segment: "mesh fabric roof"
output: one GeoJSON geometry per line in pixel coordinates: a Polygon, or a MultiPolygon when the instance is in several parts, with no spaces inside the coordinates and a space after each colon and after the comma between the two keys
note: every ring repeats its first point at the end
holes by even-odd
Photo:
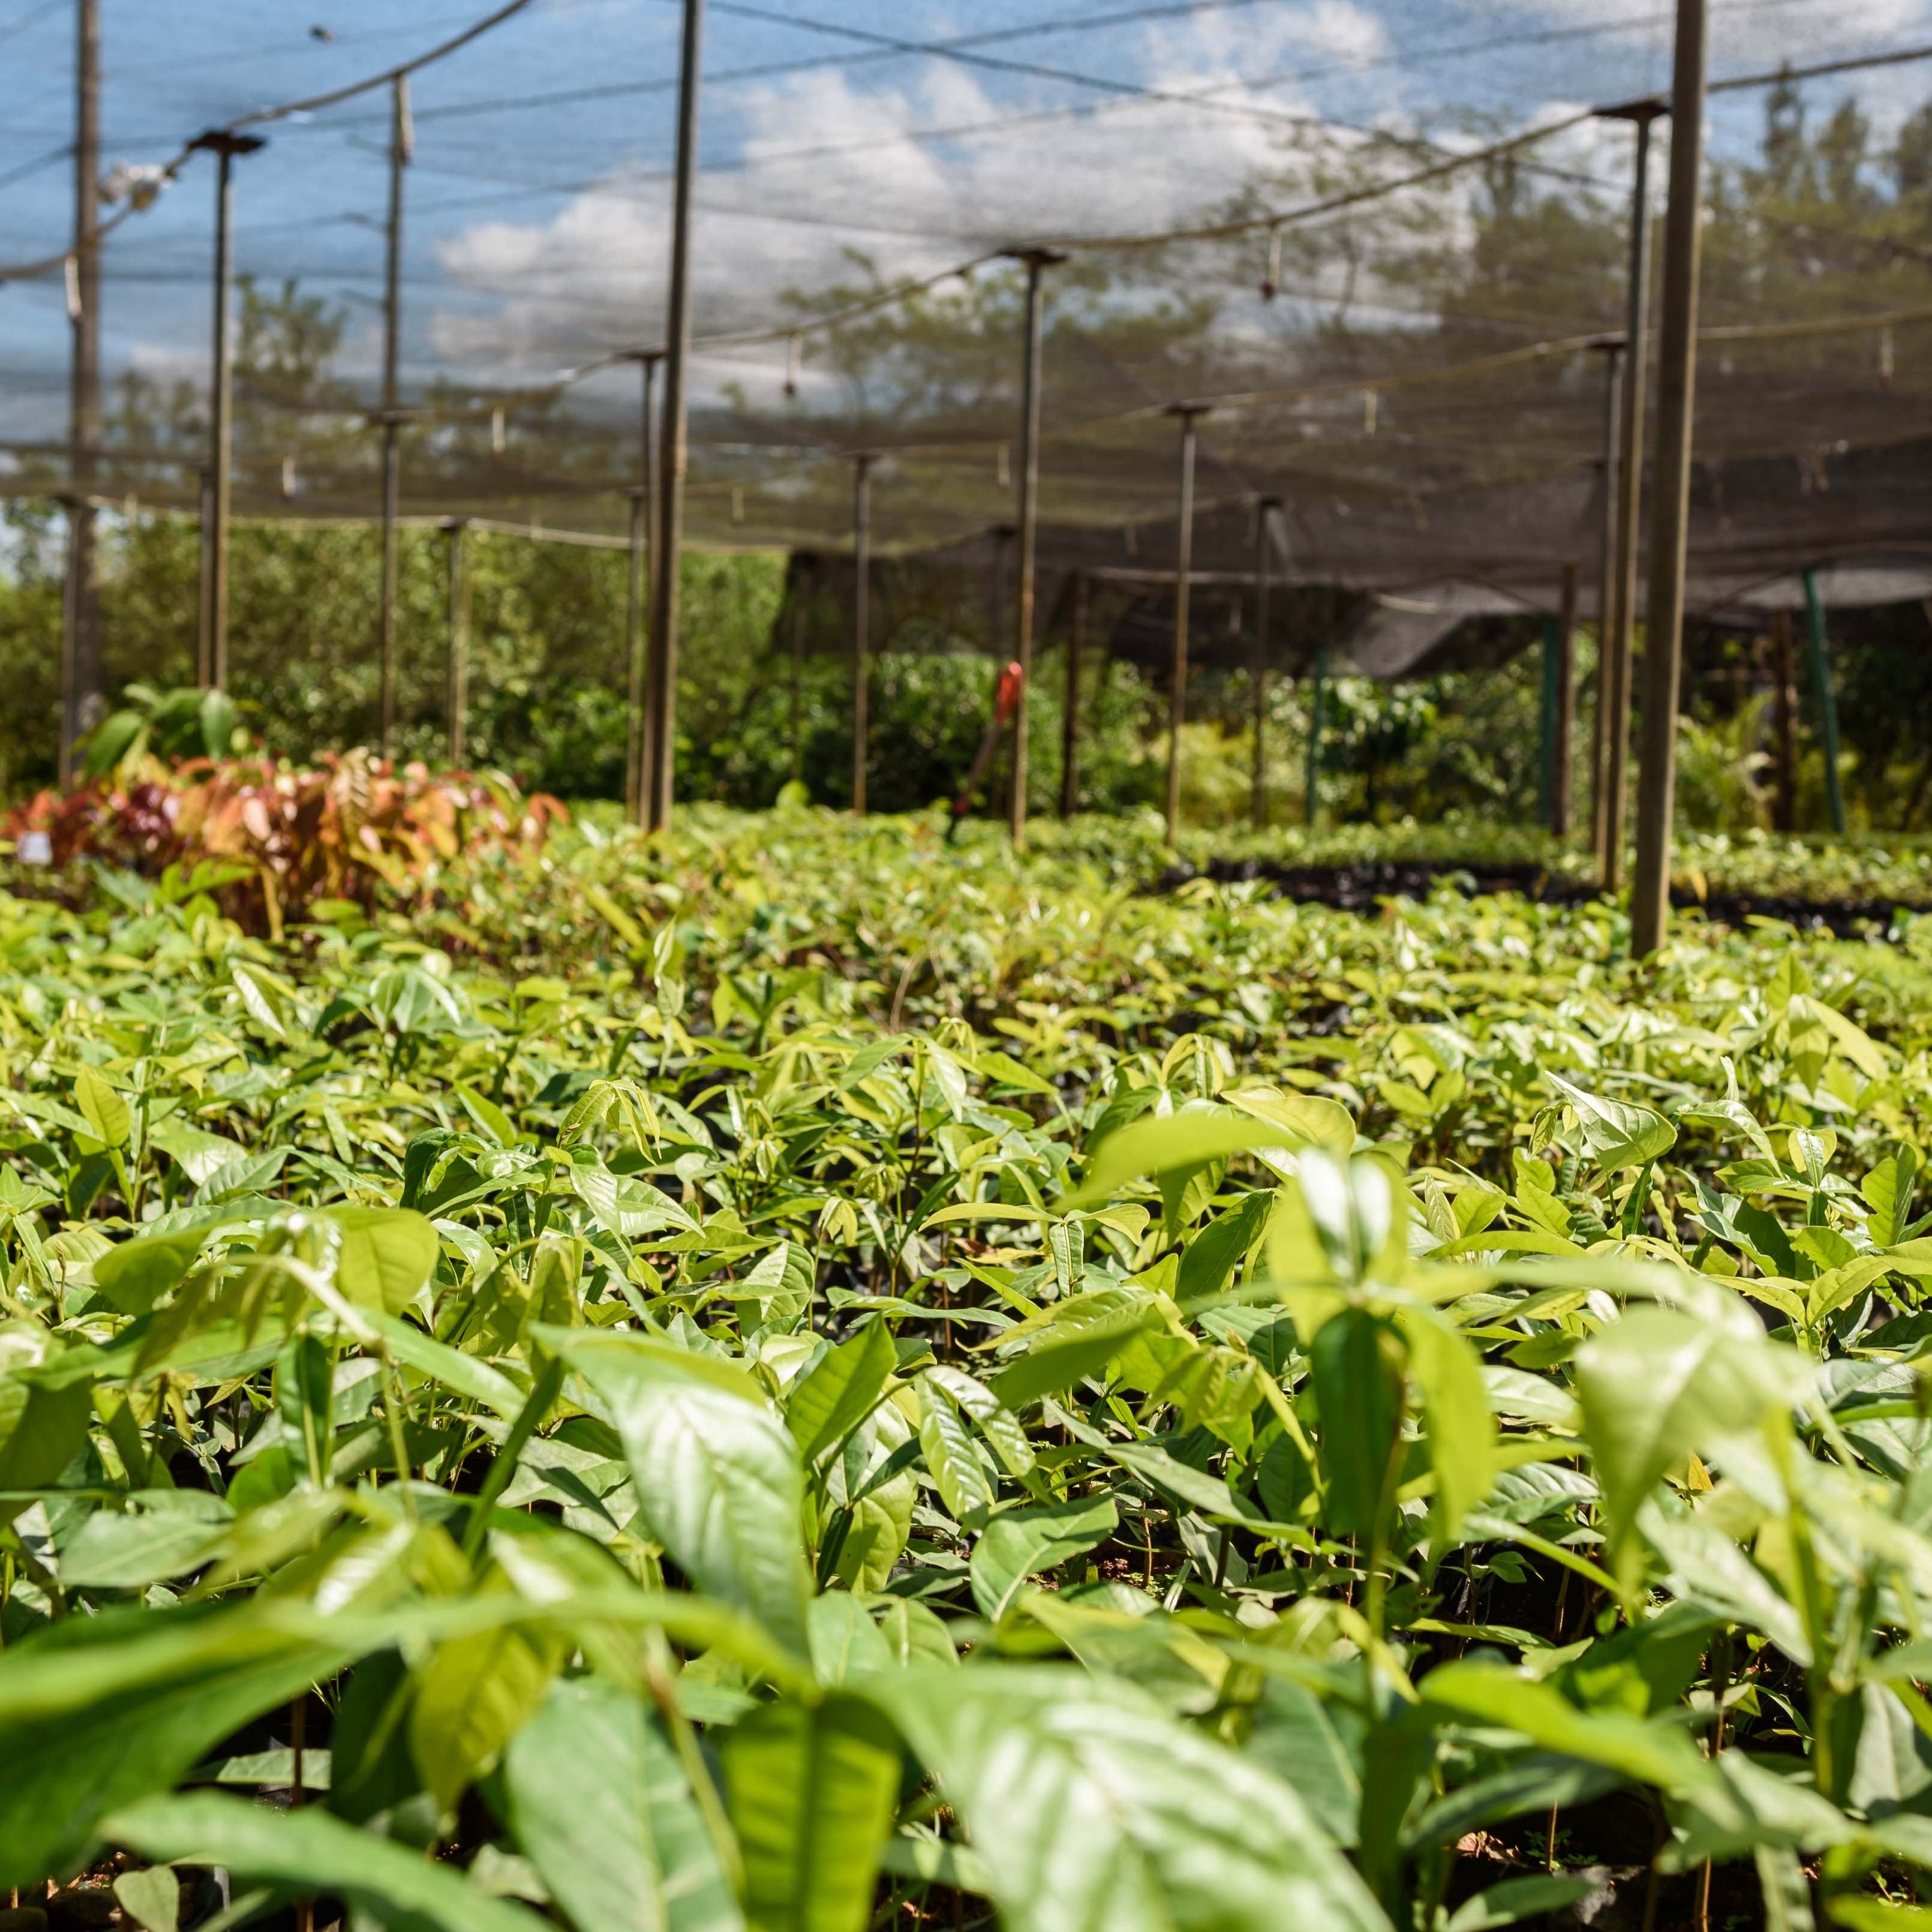
{"type": "MultiPolygon", "coordinates": [[[[1592,340],[1622,328],[1631,126],[1586,111],[1668,86],[1670,9],[1578,0],[1232,0],[1199,5],[998,0],[957,21],[940,6],[817,0],[812,13],[711,0],[700,184],[689,540],[832,550],[849,542],[852,452],[872,452],[874,545],[984,566],[1014,512],[1021,274],[1002,250],[1050,243],[1070,257],[1048,271],[1040,510],[1046,603],[1074,567],[1131,578],[1172,568],[1177,400],[1213,403],[1202,425],[1196,568],[1235,574],[1252,567],[1256,500],[1282,500],[1282,577],[1376,590],[1474,583],[1510,606],[1547,604],[1563,560],[1581,562],[1586,610],[1594,600],[1606,357],[1592,340]]],[[[413,79],[403,267],[405,512],[617,535],[639,475],[638,363],[662,331],[679,11],[668,0],[539,0],[413,79]]],[[[1911,575],[1932,550],[1925,502],[1932,386],[1932,61],[1712,95],[1692,602],[1735,607],[1804,566],[1864,563],[1911,575]]],[[[375,432],[389,99],[381,89],[266,126],[268,149],[237,163],[236,268],[251,281],[238,379],[237,514],[366,518],[380,500],[375,432]]],[[[485,9],[316,0],[316,22],[210,0],[149,10],[104,0],[103,165],[167,164],[199,130],[373,74],[454,35],[485,9]]],[[[106,436],[92,488],[104,499],[193,510],[205,448],[212,164],[202,158],[102,244],[106,436]]],[[[0,22],[0,266],[58,255],[71,231],[73,5],[9,0],[0,22]]],[[[59,268],[0,287],[0,490],[46,494],[66,482],[67,290],[59,268]]],[[[1715,0],[1713,80],[1864,60],[1932,42],[1932,1],[1715,0]]]]}

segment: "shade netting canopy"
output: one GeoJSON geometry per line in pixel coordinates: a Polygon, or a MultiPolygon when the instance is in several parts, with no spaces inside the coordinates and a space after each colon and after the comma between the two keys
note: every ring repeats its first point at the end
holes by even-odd
{"type": "MultiPolygon", "coordinates": [[[[850,542],[854,458],[871,455],[874,550],[996,574],[1016,499],[1023,250],[1048,249],[1040,509],[1044,610],[1079,571],[1127,585],[1174,568],[1177,403],[1201,405],[1196,571],[1252,572],[1261,501],[1276,499],[1279,580],[1339,585],[1381,600],[1363,664],[1394,672],[1442,614],[1551,608],[1568,562],[1592,610],[1604,518],[1606,388],[1622,328],[1635,123],[1623,110],[1668,87],[1670,10],[1476,1],[1240,0],[1105,7],[1011,0],[956,22],[858,0],[821,15],[712,0],[695,224],[696,320],[687,533],[694,543],[836,552],[850,542]]],[[[1714,613],[1791,602],[1796,571],[1829,566],[1844,600],[1924,593],[1932,399],[1932,16],[1921,0],[1860,12],[1802,0],[1714,6],[1690,606],[1714,613]]],[[[408,78],[400,247],[403,512],[621,538],[642,478],[640,379],[662,338],[679,8],[662,0],[528,3],[408,78]]],[[[307,26],[245,21],[215,0],[144,12],[108,0],[103,25],[102,428],[77,472],[69,422],[73,8],[16,4],[6,36],[0,293],[0,490],[193,513],[207,460],[212,164],[184,148],[194,135],[371,77],[457,38],[484,10],[409,13],[344,0],[307,26]]],[[[236,164],[240,303],[234,508],[242,517],[361,519],[376,511],[386,196],[399,121],[390,86],[250,124],[269,145],[236,164]]]]}

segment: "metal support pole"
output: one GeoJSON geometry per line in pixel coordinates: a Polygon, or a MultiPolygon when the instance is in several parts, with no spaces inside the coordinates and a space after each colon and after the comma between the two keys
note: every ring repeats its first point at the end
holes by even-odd
{"type": "Polygon", "coordinates": [[[1651,101],[1624,111],[1634,122],[1635,146],[1627,281],[1626,350],[1622,389],[1618,472],[1617,550],[1607,680],[1600,677],[1600,688],[1606,692],[1605,808],[1598,856],[1600,877],[1606,891],[1616,892],[1622,884],[1626,820],[1631,676],[1636,612],[1636,562],[1643,468],[1649,280],[1648,166],[1652,122],[1663,109],[1651,101]]]}
{"type": "Polygon", "coordinates": [[[652,831],[669,826],[674,794],[678,596],[684,488],[687,463],[687,370],[692,327],[690,259],[692,188],[697,165],[704,0],[683,0],[676,178],[665,341],[665,392],[660,432],[658,524],[652,561],[647,686],[648,824],[652,831]]]}
{"type": "Polygon", "coordinates": [[[1306,754],[1305,783],[1305,820],[1309,830],[1315,829],[1319,812],[1319,770],[1328,664],[1326,645],[1318,648],[1312,668],[1309,730],[1306,754]]]}
{"type": "Polygon", "coordinates": [[[1662,944],[1667,926],[1691,458],[1699,284],[1706,41],[1706,0],[1678,0],[1672,95],[1673,104],[1659,355],[1658,404],[1652,546],[1640,741],[1636,856],[1631,903],[1633,952],[1642,958],[1662,944]]]}
{"type": "Polygon", "coordinates": [[[404,170],[410,158],[411,138],[407,80],[399,75],[393,83],[385,280],[382,408],[381,572],[380,593],[380,754],[386,760],[392,755],[396,718],[398,525],[400,508],[400,470],[398,374],[400,347],[400,288],[404,170]]]}
{"type": "Polygon", "coordinates": [[[802,782],[803,766],[802,699],[804,640],[806,612],[802,577],[796,577],[794,586],[790,645],[790,778],[793,783],[802,782]]]}
{"type": "Polygon", "coordinates": [[[632,490],[626,624],[627,724],[625,790],[627,818],[632,824],[642,825],[646,818],[646,748],[650,736],[647,713],[647,612],[651,602],[650,571],[652,500],[653,430],[653,389],[658,352],[650,351],[638,356],[642,371],[638,484],[632,490]]]}
{"type": "Polygon", "coordinates": [[[1574,561],[1563,566],[1553,680],[1554,721],[1546,824],[1552,836],[1561,840],[1568,836],[1573,775],[1575,707],[1575,640],[1579,596],[1579,569],[1574,561]]]}
{"type": "Polygon", "coordinates": [[[199,568],[196,644],[196,683],[207,688],[212,681],[214,584],[214,480],[212,467],[203,466],[197,473],[198,495],[199,568]]]}
{"type": "Polygon", "coordinates": [[[1065,680],[1061,735],[1061,765],[1059,812],[1064,820],[1075,814],[1078,808],[1078,764],[1082,664],[1088,615],[1090,581],[1085,572],[1076,572],[1073,584],[1073,606],[1071,628],[1066,646],[1065,680]]]}
{"type": "Polygon", "coordinates": [[[1066,259],[1062,254],[1035,249],[1018,255],[1026,269],[1022,362],[1017,586],[1015,660],[1021,667],[1020,698],[1014,724],[1013,771],[1009,818],[1010,834],[1016,846],[1024,842],[1027,815],[1030,749],[1028,716],[1034,652],[1036,536],[1039,472],[1043,269],[1066,259]]]}
{"type": "Polygon", "coordinates": [[[1181,730],[1184,719],[1190,638],[1190,597],[1194,512],[1194,483],[1198,418],[1208,412],[1204,405],[1174,405],[1166,412],[1179,418],[1180,428],[1176,569],[1170,698],[1166,823],[1167,844],[1171,849],[1177,844],[1180,812],[1181,775],[1181,730]]]}
{"type": "Polygon", "coordinates": [[[1788,834],[1796,830],[1796,698],[1793,643],[1790,613],[1780,609],[1773,614],[1774,729],[1775,772],[1773,817],[1774,830],[1788,834]]]}
{"type": "Polygon", "coordinates": [[[646,563],[648,512],[644,490],[635,487],[628,490],[629,516],[626,627],[626,729],[624,778],[626,821],[634,826],[643,824],[644,751],[647,736],[645,702],[646,677],[645,609],[648,597],[646,563]]]}
{"type": "Polygon", "coordinates": [[[1619,411],[1625,352],[1622,342],[1612,340],[1602,345],[1605,376],[1602,465],[1604,482],[1603,517],[1600,540],[1597,634],[1597,662],[1590,765],[1590,850],[1598,858],[1600,877],[1605,844],[1607,803],[1606,776],[1608,692],[1612,650],[1619,496],[1618,452],[1619,411]]]}
{"type": "Polygon", "coordinates": [[[1252,664],[1252,760],[1251,794],[1251,822],[1256,830],[1266,825],[1266,750],[1271,549],[1270,520],[1280,506],[1277,499],[1264,496],[1258,505],[1255,572],[1256,626],[1252,664]]]}
{"type": "Polygon", "coordinates": [[[232,162],[236,157],[258,152],[266,143],[260,136],[211,130],[190,145],[215,154],[217,167],[211,380],[211,445],[209,490],[204,500],[204,592],[198,661],[198,681],[204,686],[225,690],[228,680],[229,561],[232,454],[232,227],[233,208],[232,162]]]}
{"type": "Polygon", "coordinates": [[[870,657],[869,654],[870,474],[874,458],[867,453],[855,457],[853,536],[854,583],[853,625],[853,729],[852,809],[855,815],[863,818],[867,810],[866,783],[869,748],[870,657]]]}
{"type": "Polygon", "coordinates": [[[95,513],[92,488],[101,432],[99,340],[100,279],[96,184],[99,172],[100,0],[78,0],[73,254],[69,472],[73,488],[68,499],[68,562],[63,622],[59,771],[64,778],[71,766],[75,743],[95,724],[105,700],[95,562],[95,513]]]}
{"type": "Polygon", "coordinates": [[[1813,570],[1808,568],[1802,574],[1807,614],[1809,654],[1820,722],[1831,828],[1834,834],[1843,835],[1847,829],[1840,765],[1840,747],[1838,709],[1831,667],[1825,615],[1813,570]]]}
{"type": "Polygon", "coordinates": [[[466,519],[452,518],[444,526],[449,539],[448,598],[448,664],[446,708],[447,763],[453,769],[462,769],[466,763],[470,657],[470,582],[466,544],[466,519]]]}
{"type": "Polygon", "coordinates": [[[1539,716],[1538,816],[1545,829],[1552,826],[1556,811],[1558,694],[1558,666],[1561,652],[1559,622],[1555,616],[1545,616],[1541,640],[1539,716]]]}

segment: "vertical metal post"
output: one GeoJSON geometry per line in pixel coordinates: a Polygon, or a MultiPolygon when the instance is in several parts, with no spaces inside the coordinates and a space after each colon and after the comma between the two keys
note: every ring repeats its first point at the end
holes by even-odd
{"type": "Polygon", "coordinates": [[[257,152],[266,143],[262,137],[212,130],[197,138],[191,147],[215,154],[217,170],[211,381],[211,453],[209,484],[203,500],[203,598],[198,663],[199,681],[206,687],[225,690],[228,681],[229,573],[232,454],[232,226],[233,207],[232,163],[236,157],[257,152]]]}
{"type": "Polygon", "coordinates": [[[1022,361],[1017,586],[1015,660],[1021,665],[1021,689],[1015,724],[1012,781],[1009,818],[1010,834],[1016,846],[1024,842],[1028,807],[1029,763],[1028,706],[1034,654],[1036,532],[1038,487],[1042,304],[1042,271],[1065,257],[1053,251],[1035,249],[1018,256],[1026,270],[1022,361]]]}
{"type": "Polygon", "coordinates": [[[1636,855],[1631,903],[1633,952],[1641,958],[1661,945],[1667,928],[1692,442],[1699,282],[1706,41],[1706,0],[1678,0],[1672,93],[1672,116],[1659,353],[1658,406],[1651,560],[1640,724],[1636,855]]]}
{"type": "Polygon", "coordinates": [[[1177,844],[1180,812],[1181,776],[1181,730],[1184,719],[1189,651],[1195,472],[1198,418],[1208,412],[1203,405],[1175,405],[1166,412],[1178,418],[1181,426],[1177,538],[1178,545],[1170,694],[1166,821],[1167,844],[1171,849],[1177,844]]]}
{"type": "Polygon", "coordinates": [[[803,650],[806,613],[802,573],[797,573],[794,586],[790,645],[790,780],[796,784],[802,782],[803,762],[802,715],[803,650]]]}
{"type": "Polygon", "coordinates": [[[1309,731],[1306,753],[1305,782],[1305,821],[1310,830],[1316,826],[1319,811],[1319,772],[1328,655],[1325,644],[1318,648],[1312,667],[1309,731]]]}
{"type": "Polygon", "coordinates": [[[385,760],[392,755],[396,716],[396,605],[398,585],[398,524],[400,506],[399,394],[400,293],[404,170],[410,158],[411,140],[407,79],[399,76],[393,84],[385,280],[382,404],[381,568],[380,595],[380,753],[385,760]]]}
{"type": "Polygon", "coordinates": [[[1066,645],[1062,733],[1060,816],[1064,819],[1074,815],[1078,808],[1078,712],[1082,666],[1088,614],[1090,580],[1085,572],[1077,572],[1074,578],[1072,626],[1066,645]]]}
{"type": "Polygon", "coordinates": [[[1840,767],[1840,747],[1838,708],[1830,664],[1825,615],[1813,571],[1808,568],[1802,574],[1806,606],[1809,654],[1820,722],[1831,828],[1834,834],[1843,835],[1847,829],[1840,767]]]}
{"type": "Polygon", "coordinates": [[[1796,830],[1796,700],[1793,642],[1790,611],[1780,609],[1773,614],[1774,728],[1775,773],[1773,816],[1774,830],[1789,834],[1796,830]]]}
{"type": "Polygon", "coordinates": [[[203,688],[211,686],[213,675],[214,588],[214,550],[215,483],[212,468],[205,466],[197,472],[198,495],[199,568],[196,646],[196,683],[203,688]]]}
{"type": "Polygon", "coordinates": [[[1257,830],[1266,825],[1266,750],[1271,549],[1270,520],[1280,507],[1277,499],[1264,496],[1258,505],[1255,571],[1256,626],[1252,673],[1253,742],[1251,792],[1251,822],[1257,830]]]}
{"type": "Polygon", "coordinates": [[[853,539],[854,580],[853,625],[854,644],[852,810],[856,816],[864,817],[867,809],[866,783],[869,748],[870,658],[869,656],[870,474],[874,458],[862,453],[855,456],[853,539]]]}
{"type": "Polygon", "coordinates": [[[690,260],[692,190],[698,157],[703,0],[683,0],[676,182],[665,341],[665,392],[660,433],[658,522],[652,562],[648,687],[649,827],[654,831],[669,826],[674,796],[678,596],[684,488],[687,462],[687,370],[692,328],[690,260]]]}
{"type": "Polygon", "coordinates": [[[466,519],[452,518],[444,526],[448,538],[448,662],[446,708],[447,763],[453,769],[461,770],[466,763],[470,654],[470,582],[466,544],[466,519]]]}
{"type": "Polygon", "coordinates": [[[1614,339],[1602,345],[1605,375],[1602,465],[1604,482],[1602,523],[1600,538],[1597,634],[1597,662],[1590,766],[1590,850],[1597,856],[1600,877],[1601,856],[1604,850],[1608,802],[1606,769],[1610,676],[1612,645],[1619,494],[1618,451],[1620,404],[1625,355],[1625,344],[1614,339]]]}
{"type": "Polygon", "coordinates": [[[100,276],[96,191],[99,171],[100,0],[78,0],[71,326],[70,394],[67,578],[63,616],[59,771],[64,778],[71,766],[75,743],[95,723],[104,703],[104,676],[95,566],[96,514],[91,491],[100,434],[99,338],[100,276]]]}
{"type": "Polygon", "coordinates": [[[658,352],[650,351],[638,356],[642,372],[638,484],[630,492],[631,508],[626,631],[627,727],[625,784],[627,818],[635,826],[645,823],[648,741],[646,614],[650,603],[653,448],[653,388],[658,352]]]}
{"type": "MultiPolygon", "coordinates": [[[[1013,524],[1000,524],[993,530],[989,596],[986,611],[986,639],[990,668],[988,714],[989,724],[998,716],[998,696],[1006,664],[1012,661],[1005,650],[1009,595],[1012,590],[1018,529],[1013,524]]],[[[988,814],[1010,813],[1011,760],[998,766],[999,753],[1006,748],[1004,728],[993,733],[985,791],[988,814]]]]}
{"type": "Polygon", "coordinates": [[[626,734],[623,794],[627,823],[640,826],[644,818],[644,771],[646,731],[645,699],[646,674],[645,609],[646,601],[647,512],[644,490],[634,487],[629,490],[629,526],[627,566],[626,646],[626,734]]]}
{"type": "Polygon", "coordinates": [[[1556,791],[1556,742],[1558,734],[1558,686],[1560,649],[1558,620],[1554,616],[1545,616],[1541,640],[1539,716],[1538,816],[1544,828],[1550,827],[1555,814],[1556,791]]]}
{"type": "Polygon", "coordinates": [[[1568,836],[1573,774],[1575,707],[1575,640],[1579,597],[1579,569],[1574,561],[1563,566],[1554,673],[1554,720],[1550,784],[1546,822],[1552,836],[1559,840],[1568,836]]]}
{"type": "Polygon", "coordinates": [[[226,681],[227,508],[230,488],[232,367],[229,345],[230,241],[232,208],[232,154],[225,147],[218,151],[211,382],[211,488],[208,508],[211,514],[206,538],[208,564],[207,633],[197,680],[205,687],[224,688],[226,681]]]}
{"type": "Polygon", "coordinates": [[[1606,692],[1605,799],[1598,869],[1605,890],[1615,892],[1622,883],[1626,821],[1630,688],[1636,611],[1636,557],[1641,507],[1646,400],[1650,254],[1648,184],[1652,125],[1662,107],[1650,101],[1623,111],[1634,122],[1635,146],[1627,279],[1626,352],[1622,380],[1618,471],[1617,554],[1607,680],[1600,678],[1600,688],[1606,692]]]}

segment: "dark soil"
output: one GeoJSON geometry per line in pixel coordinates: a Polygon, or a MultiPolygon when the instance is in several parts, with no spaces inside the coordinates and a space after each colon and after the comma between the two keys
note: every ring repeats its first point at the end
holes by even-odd
{"type": "MultiPolygon", "coordinates": [[[[1426,898],[1436,885],[1448,883],[1470,897],[1514,893],[1539,902],[1568,905],[1592,903],[1603,896],[1596,886],[1526,863],[1473,865],[1429,860],[1376,861],[1335,866],[1280,865],[1259,860],[1214,861],[1202,872],[1182,862],[1162,873],[1155,889],[1166,892],[1202,875],[1222,884],[1261,880],[1274,886],[1277,896],[1353,911],[1372,912],[1389,898],[1426,898]]],[[[1774,896],[1715,893],[1702,899],[1688,891],[1672,890],[1672,904],[1682,909],[1699,909],[1712,921],[1738,927],[1757,917],[1849,938],[1887,928],[1899,911],[1932,911],[1931,908],[1874,898],[1814,901],[1774,896]]]]}

